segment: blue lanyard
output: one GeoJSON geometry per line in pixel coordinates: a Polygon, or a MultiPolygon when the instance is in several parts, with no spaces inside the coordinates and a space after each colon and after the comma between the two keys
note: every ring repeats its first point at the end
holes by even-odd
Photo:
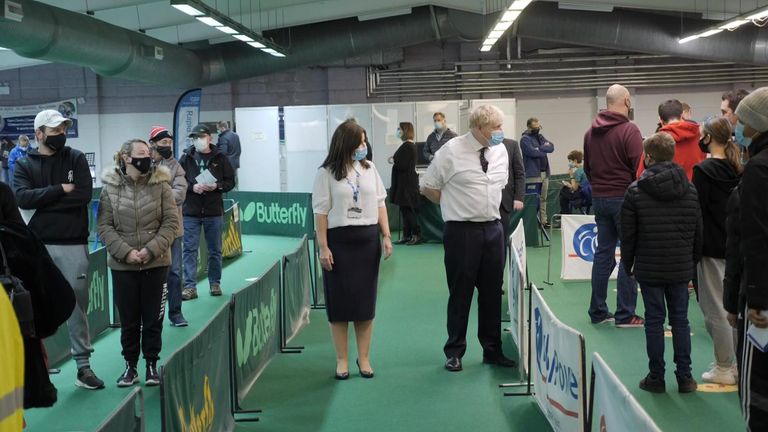
{"type": "Polygon", "coordinates": [[[352,190],[353,195],[353,199],[355,203],[355,205],[357,205],[359,198],[360,183],[359,182],[360,174],[357,170],[353,168],[356,174],[356,184],[355,182],[354,186],[347,176],[346,180],[348,184],[352,190]]]}

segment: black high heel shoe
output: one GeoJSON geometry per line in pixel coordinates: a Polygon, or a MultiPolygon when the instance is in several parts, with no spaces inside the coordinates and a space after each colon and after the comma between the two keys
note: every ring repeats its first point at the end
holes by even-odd
{"type": "Polygon", "coordinates": [[[359,359],[356,361],[360,375],[363,378],[369,379],[374,377],[374,372],[369,370],[370,371],[363,371],[360,366],[359,359]]]}
{"type": "Polygon", "coordinates": [[[343,373],[336,372],[335,375],[335,379],[338,380],[347,380],[349,377],[349,372],[341,372],[343,373]]]}

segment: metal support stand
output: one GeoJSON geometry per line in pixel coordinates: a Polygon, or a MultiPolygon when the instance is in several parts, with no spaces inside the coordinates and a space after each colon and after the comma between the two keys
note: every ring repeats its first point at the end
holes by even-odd
{"type": "Polygon", "coordinates": [[[533,285],[529,281],[526,289],[528,292],[528,315],[526,320],[528,324],[527,331],[528,344],[527,359],[526,358],[528,372],[525,380],[515,383],[500,384],[499,387],[502,388],[525,387],[524,392],[517,392],[513,393],[505,391],[504,396],[530,396],[534,395],[531,382],[532,370],[531,368],[532,364],[532,348],[531,325],[532,303],[532,293],[533,285]]]}
{"type": "MultiPolygon", "coordinates": [[[[230,381],[230,393],[232,412],[235,422],[257,422],[261,419],[253,414],[263,413],[262,409],[243,409],[238,402],[237,391],[237,380],[235,374],[236,366],[236,360],[233,354],[235,351],[235,341],[234,300],[230,300],[230,328],[229,353],[230,365],[229,369],[230,381]],[[250,415],[250,417],[238,417],[238,415],[250,415]]],[[[161,391],[161,399],[163,396],[161,391]]]]}
{"type": "Polygon", "coordinates": [[[290,354],[300,354],[304,348],[303,346],[288,346],[288,334],[287,314],[286,307],[286,292],[287,286],[285,277],[288,260],[286,257],[283,257],[282,264],[282,274],[280,286],[280,315],[279,319],[280,323],[279,329],[280,337],[280,352],[290,354]]]}
{"type": "MultiPolygon", "coordinates": [[[[552,249],[552,243],[550,240],[549,245],[547,268],[547,279],[542,282],[545,284],[551,286],[554,284],[551,280],[551,271],[552,249]]],[[[562,228],[562,214],[554,214],[550,223],[550,239],[551,236],[555,219],[557,218],[561,220],[561,230],[562,228]]]]}
{"type": "Polygon", "coordinates": [[[317,263],[319,258],[319,251],[317,246],[317,242],[316,237],[313,241],[313,246],[314,260],[310,260],[310,266],[312,277],[312,302],[311,309],[325,309],[326,305],[318,302],[318,295],[319,289],[317,281],[320,273],[319,272],[317,263]]]}

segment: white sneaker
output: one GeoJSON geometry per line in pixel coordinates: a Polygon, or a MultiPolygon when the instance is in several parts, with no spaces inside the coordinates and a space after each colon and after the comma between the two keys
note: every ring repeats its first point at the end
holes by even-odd
{"type": "Polygon", "coordinates": [[[729,385],[735,385],[737,381],[736,377],[732,368],[730,367],[725,368],[713,364],[710,370],[702,374],[702,378],[704,382],[714,383],[718,384],[729,385]]]}

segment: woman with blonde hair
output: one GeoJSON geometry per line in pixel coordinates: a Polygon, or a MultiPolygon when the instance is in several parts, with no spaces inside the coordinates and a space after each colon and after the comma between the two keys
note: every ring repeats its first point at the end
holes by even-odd
{"type": "Polygon", "coordinates": [[[730,385],[736,384],[735,349],[732,329],[728,322],[723,299],[723,283],[725,268],[726,244],[726,211],[728,199],[732,191],[738,184],[743,170],[739,150],[731,136],[731,123],[724,117],[714,117],[704,122],[701,126],[700,150],[712,156],[693,167],[693,182],[696,187],[702,213],[704,232],[702,259],[697,265],[698,287],[698,300],[705,319],[705,328],[713,340],[715,359],[708,371],[703,373],[702,378],[705,382],[730,385]]]}
{"type": "Polygon", "coordinates": [[[166,295],[164,287],[171,259],[170,248],[179,224],[179,217],[170,184],[170,173],[168,168],[152,163],[149,145],[140,139],[133,139],[124,143],[115,157],[116,166],[106,170],[102,176],[103,188],[100,199],[98,219],[98,232],[108,251],[108,263],[112,273],[114,295],[121,322],[121,336],[122,354],[126,362],[126,369],[117,381],[118,387],[127,387],[139,382],[137,368],[140,346],[146,362],[145,385],[150,386],[159,385],[157,366],[162,343],[161,335],[166,295]]]}

